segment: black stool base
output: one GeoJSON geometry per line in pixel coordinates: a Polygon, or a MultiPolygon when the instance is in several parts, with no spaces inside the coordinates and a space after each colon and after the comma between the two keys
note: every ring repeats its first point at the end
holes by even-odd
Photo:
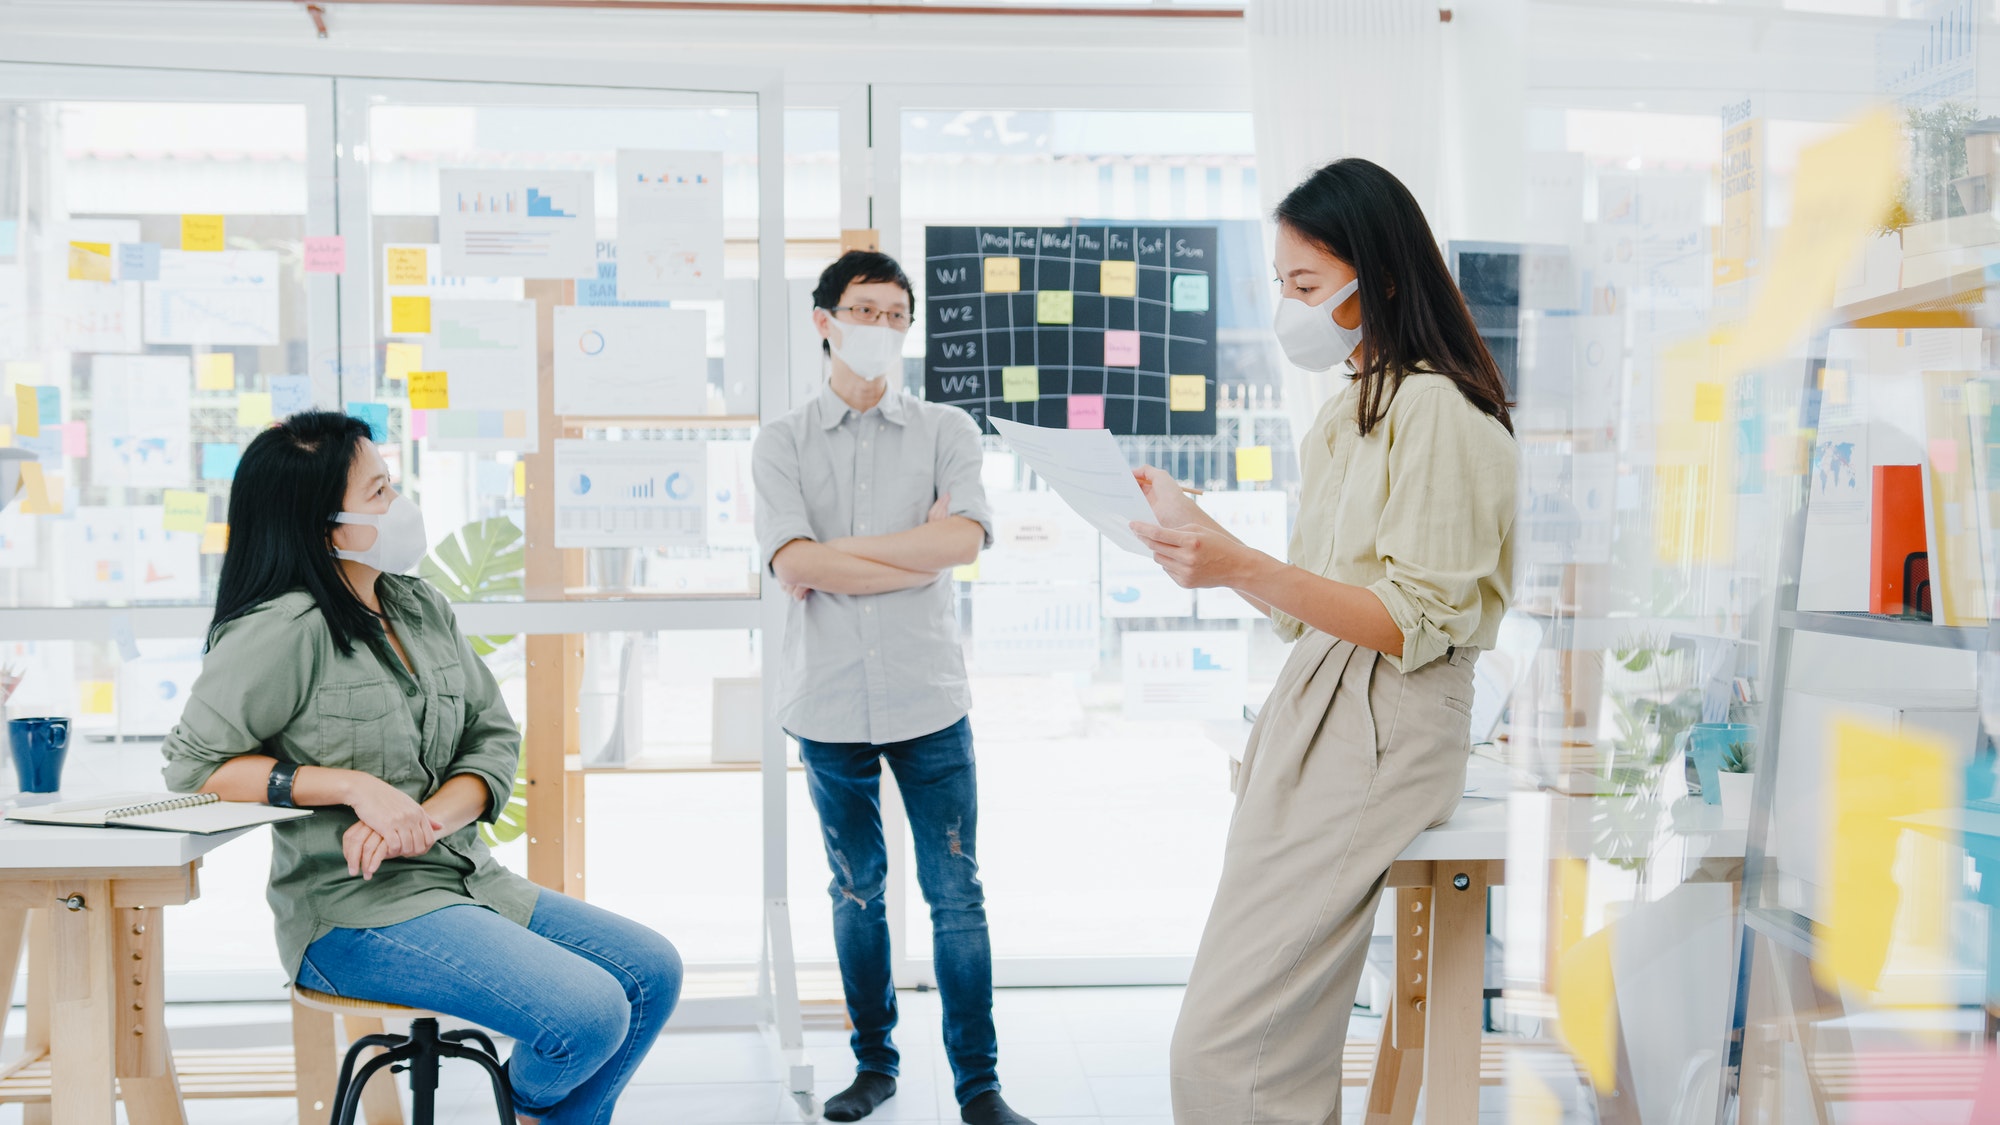
{"type": "Polygon", "coordinates": [[[500,1125],[514,1125],[515,1117],[510,1088],[492,1040],[481,1031],[469,1029],[440,1034],[438,1022],[433,1016],[413,1019],[409,1036],[379,1034],[364,1036],[351,1044],[342,1062],[329,1125],[357,1125],[362,1093],[370,1079],[385,1066],[408,1072],[412,1098],[412,1125],[435,1125],[435,1101],[441,1060],[451,1058],[472,1060],[485,1070],[492,1084],[500,1125]],[[385,1050],[355,1070],[362,1052],[374,1046],[385,1050]]]}

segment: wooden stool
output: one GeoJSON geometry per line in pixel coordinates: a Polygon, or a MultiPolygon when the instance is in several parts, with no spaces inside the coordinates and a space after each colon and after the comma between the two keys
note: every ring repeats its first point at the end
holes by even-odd
{"type": "MultiPolygon", "coordinates": [[[[483,1032],[471,1029],[440,1033],[437,1013],[394,1004],[338,997],[295,985],[292,989],[296,1029],[300,1008],[340,1016],[344,1022],[370,1020],[378,1031],[354,1037],[343,1059],[331,1101],[330,1125],[355,1125],[369,1079],[385,1067],[409,1071],[414,1125],[433,1125],[440,1060],[447,1058],[467,1058],[481,1065],[492,1083],[500,1125],[515,1125],[511,1091],[492,1040],[483,1032]],[[406,1037],[380,1033],[382,1019],[410,1019],[412,1028],[406,1037]],[[361,1065],[357,1074],[356,1065],[371,1048],[383,1049],[361,1065]]],[[[307,1093],[302,1064],[300,1085],[301,1125],[307,1125],[307,1093]]],[[[370,1113],[370,1125],[380,1125],[370,1113]]]]}

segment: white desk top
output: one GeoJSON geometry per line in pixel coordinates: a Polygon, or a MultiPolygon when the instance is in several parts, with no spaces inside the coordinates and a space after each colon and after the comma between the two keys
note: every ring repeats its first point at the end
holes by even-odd
{"type": "Polygon", "coordinates": [[[207,835],[128,829],[109,829],[30,824],[0,819],[0,879],[10,870],[68,868],[177,869],[252,830],[246,829],[207,835]]]}

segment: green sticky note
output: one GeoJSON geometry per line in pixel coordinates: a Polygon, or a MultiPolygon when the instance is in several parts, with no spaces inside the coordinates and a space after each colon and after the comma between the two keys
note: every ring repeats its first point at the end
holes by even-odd
{"type": "Polygon", "coordinates": [[[1002,368],[1003,402],[1032,402],[1039,400],[1039,372],[1037,366],[1007,366],[1002,368]]]}
{"type": "Polygon", "coordinates": [[[1073,324],[1074,308],[1074,291],[1064,290],[1042,290],[1037,292],[1037,323],[1051,325],[1069,325],[1073,324]]]}
{"type": "Polygon", "coordinates": [[[1182,274],[1174,277],[1171,292],[1171,307],[1174,312],[1204,312],[1209,309],[1210,301],[1209,278],[1204,274],[1182,274]]]}

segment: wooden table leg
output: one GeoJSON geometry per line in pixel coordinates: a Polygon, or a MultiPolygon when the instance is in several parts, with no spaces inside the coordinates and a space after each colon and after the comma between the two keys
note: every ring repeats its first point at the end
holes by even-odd
{"type": "Polygon", "coordinates": [[[164,957],[163,936],[164,908],[137,907],[117,910],[115,965],[117,997],[116,1060],[119,1092],[132,1125],[187,1125],[164,1016],[164,957]]]}
{"type": "Polygon", "coordinates": [[[1368,1090],[1365,1125],[1412,1125],[1423,1071],[1424,1002],[1429,986],[1425,962],[1430,938],[1432,891],[1427,887],[1397,887],[1394,894],[1394,975],[1391,1004],[1384,1022],[1368,1090]]]}
{"type": "Polygon", "coordinates": [[[78,903],[78,908],[52,902],[54,979],[51,1009],[51,1101],[53,1125],[110,1125],[114,1120],[114,1006],[116,995],[112,972],[117,917],[108,880],[89,880],[65,885],[65,896],[78,903]]]}
{"type": "MultiPolygon", "coordinates": [[[[53,920],[50,909],[39,908],[27,911],[27,963],[29,967],[26,992],[26,1034],[23,1052],[30,1057],[47,1055],[52,1041],[51,1020],[51,995],[53,987],[53,920]]],[[[22,1104],[23,1125],[51,1125],[53,1107],[47,1101],[22,1104]]]]}
{"type": "Polygon", "coordinates": [[[1424,1081],[1426,1121],[1442,1123],[1475,1122],[1479,1120],[1480,1064],[1486,934],[1488,870],[1483,862],[1458,863],[1438,862],[1431,887],[1433,899],[1429,990],[1425,1012],[1424,1081]]]}

